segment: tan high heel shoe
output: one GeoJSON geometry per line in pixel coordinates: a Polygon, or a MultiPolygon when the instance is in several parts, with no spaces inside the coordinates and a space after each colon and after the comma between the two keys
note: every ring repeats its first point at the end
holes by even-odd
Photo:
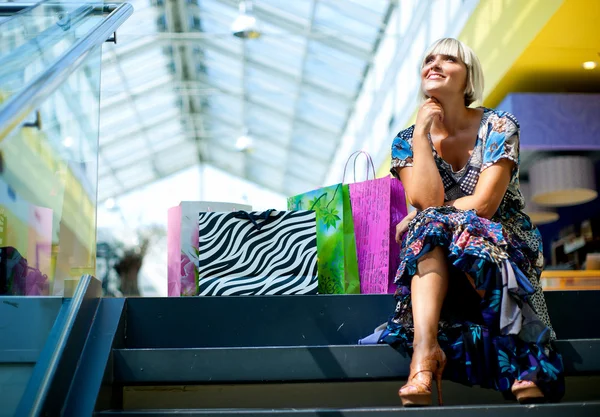
{"type": "Polygon", "coordinates": [[[539,388],[534,382],[525,380],[516,380],[513,384],[511,390],[520,404],[526,404],[543,402],[545,398],[543,394],[539,388]]]}
{"type": "Polygon", "coordinates": [[[440,406],[443,405],[442,396],[442,374],[446,364],[446,356],[439,346],[434,353],[426,357],[419,363],[414,366],[411,362],[409,380],[399,391],[399,395],[402,401],[403,406],[424,406],[431,405],[432,385],[432,379],[435,378],[438,392],[438,402],[440,406]],[[431,377],[423,373],[427,372],[431,372],[431,377]]]}

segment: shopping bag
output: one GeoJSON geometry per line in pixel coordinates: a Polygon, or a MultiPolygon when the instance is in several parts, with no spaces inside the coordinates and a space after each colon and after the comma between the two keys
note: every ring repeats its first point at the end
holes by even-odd
{"type": "Polygon", "coordinates": [[[204,212],[199,213],[198,277],[199,295],[207,296],[316,294],[318,281],[317,267],[316,219],[314,211],[280,211],[268,210],[263,212],[254,212],[240,211],[228,213],[204,212]]]}
{"type": "Polygon", "coordinates": [[[250,211],[251,207],[247,205],[221,202],[185,201],[168,210],[167,246],[168,262],[168,296],[192,296],[197,294],[198,243],[198,213],[202,211],[216,211],[221,212],[243,210],[250,211]]]}
{"type": "Polygon", "coordinates": [[[37,296],[49,295],[49,283],[47,275],[43,273],[38,269],[29,265],[27,260],[19,252],[16,248],[9,246],[4,247],[0,247],[0,295],[37,296]]]}
{"type": "MultiPolygon", "coordinates": [[[[392,293],[395,291],[394,278],[400,262],[399,256],[400,247],[395,241],[395,234],[396,226],[407,214],[407,207],[403,185],[399,180],[391,176],[349,184],[351,206],[353,215],[361,290],[362,294],[392,293]]],[[[355,157],[355,172],[356,170],[356,158],[362,153],[366,156],[375,178],[375,171],[373,163],[369,155],[364,152],[356,152],[355,157]]]]}
{"type": "Polygon", "coordinates": [[[288,210],[312,210],[316,211],[317,231],[317,242],[319,277],[319,294],[360,294],[360,288],[353,221],[350,203],[349,187],[340,183],[288,198],[288,210]]]}

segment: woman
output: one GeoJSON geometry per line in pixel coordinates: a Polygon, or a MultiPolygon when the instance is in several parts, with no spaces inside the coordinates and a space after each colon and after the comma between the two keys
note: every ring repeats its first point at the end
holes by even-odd
{"type": "Polygon", "coordinates": [[[396,278],[398,289],[396,293],[397,307],[379,341],[402,346],[413,354],[409,380],[398,392],[405,406],[430,405],[432,379],[436,379],[439,403],[442,404],[441,376],[445,368],[447,378],[466,384],[493,388],[517,399],[520,403],[560,399],[564,392],[561,357],[550,344],[554,337],[539,280],[543,264],[541,236],[524,211],[524,201],[519,189],[519,126],[514,116],[498,110],[467,107],[482,97],[483,77],[478,59],[470,48],[455,39],[443,39],[436,42],[425,55],[421,68],[421,85],[424,102],[419,110],[415,125],[399,133],[392,145],[392,174],[401,179],[411,205],[417,208],[397,226],[397,241],[402,244],[401,262],[396,278]]]}

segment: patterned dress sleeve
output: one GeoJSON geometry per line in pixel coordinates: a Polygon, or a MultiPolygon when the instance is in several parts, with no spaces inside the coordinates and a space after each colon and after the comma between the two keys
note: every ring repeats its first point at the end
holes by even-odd
{"type": "Polygon", "coordinates": [[[509,113],[503,112],[496,112],[490,119],[491,128],[485,142],[481,172],[499,161],[503,159],[508,159],[519,165],[520,129],[518,122],[514,116],[509,113]]]}
{"type": "Polygon", "coordinates": [[[392,157],[390,172],[394,177],[398,178],[397,168],[410,167],[414,166],[413,165],[412,134],[413,134],[414,127],[412,126],[399,132],[393,141],[391,151],[391,159],[392,157]]]}

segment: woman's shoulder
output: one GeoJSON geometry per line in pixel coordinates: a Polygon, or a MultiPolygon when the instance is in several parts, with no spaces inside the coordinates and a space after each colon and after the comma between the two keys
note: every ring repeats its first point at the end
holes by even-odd
{"type": "Polygon", "coordinates": [[[491,108],[487,108],[483,107],[484,113],[488,113],[488,117],[487,119],[488,123],[498,124],[499,121],[501,124],[506,124],[520,130],[520,126],[516,117],[512,113],[499,109],[491,108]]]}
{"type": "Polygon", "coordinates": [[[414,124],[409,127],[400,131],[396,136],[396,138],[403,139],[401,140],[411,141],[413,136],[415,126],[414,124]]]}

